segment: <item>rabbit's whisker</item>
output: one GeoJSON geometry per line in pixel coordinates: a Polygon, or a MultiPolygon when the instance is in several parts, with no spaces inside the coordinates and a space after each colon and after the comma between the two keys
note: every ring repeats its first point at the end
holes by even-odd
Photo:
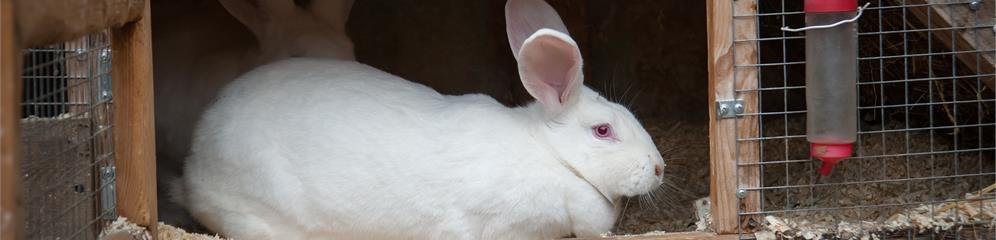
{"type": "MultiPolygon", "coordinates": [[[[626,102],[626,98],[635,85],[636,85],[634,81],[630,81],[628,85],[620,97],[619,101],[624,102],[626,102]]],[[[627,105],[629,105],[628,103],[627,105]]]]}
{"type": "Polygon", "coordinates": [[[637,102],[637,100],[643,93],[644,92],[643,89],[639,89],[641,90],[637,90],[634,95],[628,102],[629,102],[627,105],[627,109],[632,109],[632,105],[637,102]]]}
{"type": "Polygon", "coordinates": [[[616,226],[617,229],[622,223],[625,218],[629,203],[632,199],[633,198],[626,198],[626,200],[624,202],[622,210],[621,210],[619,215],[617,218],[615,226],[616,226]]]}

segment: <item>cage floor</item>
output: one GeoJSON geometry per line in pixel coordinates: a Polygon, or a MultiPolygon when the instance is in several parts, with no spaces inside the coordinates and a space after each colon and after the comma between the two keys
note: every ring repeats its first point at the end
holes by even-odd
{"type": "MultiPolygon", "coordinates": [[[[866,224],[849,230],[857,232],[868,232],[929,227],[917,223],[916,214],[909,214],[919,206],[920,210],[941,209],[943,202],[931,205],[918,203],[964,198],[967,194],[977,192],[996,181],[992,172],[995,166],[991,152],[970,156],[966,154],[930,154],[887,157],[896,152],[924,152],[954,149],[951,143],[936,135],[955,133],[934,132],[934,139],[929,132],[901,132],[897,134],[869,134],[862,137],[855,151],[862,155],[876,157],[843,161],[830,177],[819,178],[817,172],[820,162],[806,161],[789,164],[765,164],[762,175],[763,186],[772,188],[763,190],[762,211],[769,211],[778,219],[791,222],[795,226],[808,225],[816,233],[834,233],[842,222],[866,224]],[[911,224],[885,225],[886,220],[895,220],[899,217],[911,224]],[[821,184],[825,187],[793,187],[821,184]],[[980,176],[954,177],[974,174],[980,176]]],[[[636,234],[658,231],[675,232],[695,230],[696,215],[693,201],[709,195],[708,164],[709,159],[708,128],[706,124],[647,117],[642,122],[668,161],[667,173],[668,185],[652,199],[645,197],[630,199],[614,231],[617,234],[636,234]]],[[[808,142],[802,139],[762,143],[764,161],[779,161],[787,159],[807,159],[808,142]]],[[[764,123],[765,131],[805,133],[804,118],[790,118],[785,121],[772,121],[764,123]]],[[[995,209],[990,202],[971,202],[978,212],[991,212],[995,209]]],[[[920,214],[920,223],[926,223],[923,218],[928,215],[920,214]]],[[[886,126],[894,129],[902,126],[886,126]]],[[[765,136],[781,134],[772,133],[765,136]]]]}
{"type": "MultiPolygon", "coordinates": [[[[100,239],[115,240],[151,240],[152,238],[143,228],[129,221],[125,217],[120,217],[110,224],[100,235],[100,239]]],[[[160,222],[157,227],[157,235],[155,239],[162,240],[221,240],[226,239],[219,236],[195,233],[190,233],[182,229],[160,222]]]]}
{"type": "Polygon", "coordinates": [[[660,191],[654,193],[653,197],[647,196],[628,199],[624,202],[624,212],[617,223],[617,227],[613,232],[617,234],[638,234],[657,231],[676,232],[693,231],[697,220],[695,214],[696,210],[693,205],[693,201],[709,195],[709,159],[708,126],[703,123],[696,123],[660,118],[646,118],[641,120],[644,127],[652,137],[666,160],[665,174],[666,184],[660,191]]]}

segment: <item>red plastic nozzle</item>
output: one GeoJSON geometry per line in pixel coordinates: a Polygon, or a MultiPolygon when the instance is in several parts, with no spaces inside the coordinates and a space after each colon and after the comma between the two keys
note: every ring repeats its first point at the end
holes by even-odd
{"type": "Polygon", "coordinates": [[[830,161],[824,160],[824,161],[820,170],[820,174],[823,176],[829,176],[833,169],[836,164],[836,162],[834,161],[830,161]]]}
{"type": "Polygon", "coordinates": [[[833,144],[811,143],[811,156],[815,157],[823,161],[823,164],[820,170],[820,174],[827,177],[832,171],[835,165],[842,160],[851,157],[852,151],[852,144],[833,144]]]}
{"type": "Polygon", "coordinates": [[[841,12],[852,12],[858,9],[858,0],[804,0],[804,12],[809,13],[818,13],[841,12]]]}

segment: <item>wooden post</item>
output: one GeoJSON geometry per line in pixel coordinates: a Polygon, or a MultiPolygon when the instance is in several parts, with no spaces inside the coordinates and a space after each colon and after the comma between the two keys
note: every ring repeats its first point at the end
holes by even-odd
{"type": "Polygon", "coordinates": [[[155,146],[154,131],[153,93],[150,10],[149,1],[145,1],[144,9],[139,19],[112,30],[113,99],[114,145],[117,183],[117,208],[119,215],[126,217],[131,221],[148,229],[152,235],[156,237],[157,214],[155,146]]]}
{"type": "Polygon", "coordinates": [[[759,193],[750,190],[744,198],[737,198],[737,189],[754,188],[760,184],[758,165],[737,166],[759,162],[759,143],[755,141],[738,142],[737,138],[757,138],[759,130],[757,116],[743,116],[736,118],[719,119],[715,110],[717,100],[743,100],[746,113],[758,113],[757,91],[748,91],[737,93],[738,89],[757,89],[757,67],[734,67],[738,65],[748,65],[758,63],[756,41],[733,41],[756,39],[756,21],[753,16],[757,9],[757,0],[709,0],[707,4],[708,52],[710,124],[710,196],[712,200],[711,213],[714,219],[713,228],[718,234],[727,234],[749,232],[748,218],[739,218],[738,212],[753,212],[759,210],[759,193]]]}
{"type": "Polygon", "coordinates": [[[21,80],[20,76],[21,66],[21,53],[15,33],[12,0],[0,0],[0,240],[14,240],[22,238],[22,222],[20,198],[20,153],[21,149],[19,125],[20,121],[21,80]]]}
{"type": "MultiPolygon", "coordinates": [[[[930,24],[927,28],[942,28],[961,27],[979,25],[992,25],[995,21],[996,8],[992,1],[988,2],[983,1],[978,10],[971,10],[968,2],[961,4],[943,4],[949,1],[935,0],[910,0],[906,5],[940,4],[927,7],[912,7],[908,8],[918,20],[925,25],[930,24]]],[[[984,28],[982,29],[968,29],[941,31],[931,31],[934,39],[938,40],[953,51],[963,51],[970,50],[983,51],[996,49],[996,37],[992,28],[984,28]]],[[[979,58],[974,54],[955,54],[960,61],[977,74],[981,75],[994,73],[996,53],[988,52],[983,52],[979,58]]],[[[996,89],[993,77],[982,77],[983,82],[991,89],[996,89]]]]}

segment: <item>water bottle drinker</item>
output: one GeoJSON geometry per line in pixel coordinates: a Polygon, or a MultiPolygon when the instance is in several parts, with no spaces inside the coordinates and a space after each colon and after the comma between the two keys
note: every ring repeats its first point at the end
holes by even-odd
{"type": "Polygon", "coordinates": [[[810,143],[810,156],[821,160],[823,164],[819,174],[826,176],[830,174],[836,164],[852,155],[852,150],[857,134],[857,54],[858,48],[856,20],[860,17],[860,12],[856,0],[804,0],[807,27],[797,29],[783,28],[784,31],[805,31],[807,130],[807,139],[810,143]]]}

